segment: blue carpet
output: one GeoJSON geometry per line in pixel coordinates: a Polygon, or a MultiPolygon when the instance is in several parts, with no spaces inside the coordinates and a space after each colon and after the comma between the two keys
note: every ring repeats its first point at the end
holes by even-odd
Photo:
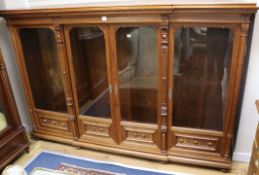
{"type": "Polygon", "coordinates": [[[179,174],[183,175],[184,174],[180,173],[161,172],[156,172],[149,170],[141,170],[141,168],[137,169],[129,167],[125,167],[120,165],[117,165],[110,163],[94,161],[89,160],[81,158],[71,157],[64,155],[57,154],[49,152],[45,152],[43,151],[25,167],[26,172],[29,173],[36,167],[40,167],[52,169],[56,169],[61,162],[68,164],[74,165],[85,168],[90,168],[113,172],[118,173],[123,173],[129,175],[181,175],[179,174]]]}

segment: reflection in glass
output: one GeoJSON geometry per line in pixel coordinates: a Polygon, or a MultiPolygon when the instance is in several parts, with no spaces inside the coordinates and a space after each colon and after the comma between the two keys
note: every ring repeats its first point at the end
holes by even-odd
{"type": "Polygon", "coordinates": [[[7,127],[7,123],[5,115],[4,107],[2,103],[2,99],[0,99],[0,132],[6,128],[7,127]]]}
{"type": "Polygon", "coordinates": [[[117,30],[116,35],[117,59],[117,63],[119,74],[119,91],[120,101],[121,115],[123,120],[140,122],[155,123],[157,122],[157,54],[157,47],[156,32],[153,28],[149,27],[139,27],[135,28],[131,27],[125,27],[117,30]]]}
{"type": "Polygon", "coordinates": [[[182,28],[175,33],[174,73],[173,112],[173,125],[177,126],[217,130],[221,131],[223,128],[223,124],[229,73],[230,69],[230,63],[232,51],[233,38],[232,34],[228,29],[195,27],[196,28],[182,28]]]}
{"type": "Polygon", "coordinates": [[[0,101],[0,132],[3,130],[7,127],[7,121],[6,123],[5,113],[4,112],[2,103],[0,101]]]}
{"type": "Polygon", "coordinates": [[[57,44],[56,43],[55,36],[52,30],[45,28],[40,29],[34,28],[36,29],[22,29],[20,32],[21,40],[24,53],[24,57],[34,100],[36,108],[58,112],[67,112],[66,102],[65,98],[64,89],[62,82],[58,60],[57,44]]]}
{"type": "Polygon", "coordinates": [[[99,28],[93,27],[85,27],[83,28],[75,28],[70,31],[70,36],[72,52],[74,69],[75,72],[76,86],[79,106],[81,115],[84,115],[98,117],[110,117],[111,113],[110,106],[108,86],[108,78],[107,73],[106,62],[105,41],[103,32],[99,28]]]}

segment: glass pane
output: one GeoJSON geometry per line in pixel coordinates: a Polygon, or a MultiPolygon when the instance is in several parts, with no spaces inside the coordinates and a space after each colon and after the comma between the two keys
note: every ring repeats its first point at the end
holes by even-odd
{"type": "Polygon", "coordinates": [[[67,112],[66,102],[65,98],[64,89],[62,82],[58,60],[57,46],[54,33],[51,29],[43,28],[37,28],[33,29],[22,29],[20,32],[21,40],[23,48],[25,62],[28,74],[33,96],[36,108],[58,112],[67,112]]]}
{"type": "Polygon", "coordinates": [[[206,129],[217,130],[221,131],[223,128],[223,124],[227,90],[232,50],[233,38],[232,34],[228,29],[199,27],[192,28],[182,28],[175,33],[174,72],[173,122],[174,126],[188,127],[206,129]]]}
{"type": "Polygon", "coordinates": [[[0,132],[6,128],[7,127],[7,123],[5,113],[4,107],[2,103],[2,99],[0,99],[0,132]]]}
{"type": "Polygon", "coordinates": [[[117,59],[119,75],[119,89],[120,101],[121,115],[123,120],[140,122],[151,123],[157,123],[157,69],[158,65],[157,60],[157,45],[156,32],[153,28],[149,27],[139,27],[135,28],[131,27],[125,27],[117,30],[116,35],[117,59]]]}
{"type": "Polygon", "coordinates": [[[76,83],[77,93],[80,112],[83,115],[99,117],[110,117],[111,113],[110,107],[110,103],[108,87],[108,80],[106,62],[105,41],[103,32],[99,28],[93,27],[85,27],[83,28],[75,28],[70,31],[70,36],[72,51],[76,83]]]}

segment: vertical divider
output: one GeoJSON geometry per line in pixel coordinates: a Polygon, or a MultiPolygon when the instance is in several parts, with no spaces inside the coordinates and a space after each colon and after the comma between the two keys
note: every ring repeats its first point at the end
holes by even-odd
{"type": "Polygon", "coordinates": [[[70,120],[74,139],[77,140],[79,136],[77,127],[76,114],[73,96],[72,92],[71,81],[69,74],[69,70],[67,61],[67,57],[65,43],[63,31],[63,29],[61,25],[56,25],[52,28],[54,32],[55,33],[58,51],[58,56],[63,83],[66,97],[66,101],[68,112],[70,116],[70,120]]]}
{"type": "Polygon", "coordinates": [[[74,73],[73,59],[71,43],[70,38],[70,32],[72,27],[70,26],[64,26],[63,28],[65,47],[66,45],[66,51],[68,67],[71,83],[71,85],[74,103],[75,114],[75,118],[77,123],[78,129],[78,137],[80,137],[83,132],[82,127],[80,127],[79,122],[79,118],[78,118],[80,114],[78,100],[76,88],[75,71],[74,73]]]}
{"type": "Polygon", "coordinates": [[[159,77],[159,87],[158,91],[159,97],[158,103],[159,101],[159,124],[159,128],[161,135],[161,152],[165,154],[167,153],[167,138],[168,128],[167,124],[168,114],[168,97],[167,95],[168,89],[167,85],[168,81],[168,63],[169,49],[168,44],[169,44],[168,40],[169,32],[168,22],[168,18],[167,16],[163,16],[163,22],[160,27],[159,32],[159,40],[158,38],[160,48],[159,49],[159,77]]]}
{"type": "Polygon", "coordinates": [[[172,136],[173,134],[171,130],[173,118],[173,95],[174,77],[174,71],[173,73],[174,65],[174,35],[176,31],[176,28],[170,25],[169,26],[169,50],[168,66],[168,117],[167,124],[168,130],[167,141],[168,139],[167,145],[167,149],[170,149],[175,141],[171,139],[175,138],[172,136]]]}
{"type": "Polygon", "coordinates": [[[120,117],[119,99],[119,95],[117,91],[117,93],[115,93],[116,87],[118,87],[117,63],[116,46],[115,31],[116,33],[117,27],[115,26],[109,26],[111,25],[107,26],[105,41],[106,42],[107,66],[108,73],[109,85],[111,100],[110,100],[112,115],[112,124],[110,129],[110,133],[112,137],[118,145],[123,139],[122,132],[122,128],[120,125],[121,118],[120,117]]]}

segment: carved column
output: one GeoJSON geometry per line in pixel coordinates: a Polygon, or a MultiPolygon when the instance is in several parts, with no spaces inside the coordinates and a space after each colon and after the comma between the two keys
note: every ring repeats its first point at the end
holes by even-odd
{"type": "Polygon", "coordinates": [[[66,53],[63,31],[61,26],[60,25],[57,25],[53,26],[53,31],[55,32],[56,40],[58,51],[59,62],[61,74],[62,76],[63,84],[65,92],[67,108],[68,110],[68,114],[70,115],[69,120],[70,124],[71,122],[72,129],[72,133],[74,137],[75,140],[78,139],[79,134],[78,133],[76,127],[77,129],[76,115],[73,98],[72,93],[71,81],[70,79],[66,53]]]}
{"type": "Polygon", "coordinates": [[[160,90],[161,94],[160,103],[160,122],[161,142],[161,152],[166,154],[167,150],[167,135],[168,129],[167,125],[168,107],[168,98],[167,100],[168,94],[168,89],[167,85],[168,79],[168,55],[169,57],[168,40],[169,30],[168,21],[167,17],[163,17],[165,22],[160,26],[160,90]]]}

